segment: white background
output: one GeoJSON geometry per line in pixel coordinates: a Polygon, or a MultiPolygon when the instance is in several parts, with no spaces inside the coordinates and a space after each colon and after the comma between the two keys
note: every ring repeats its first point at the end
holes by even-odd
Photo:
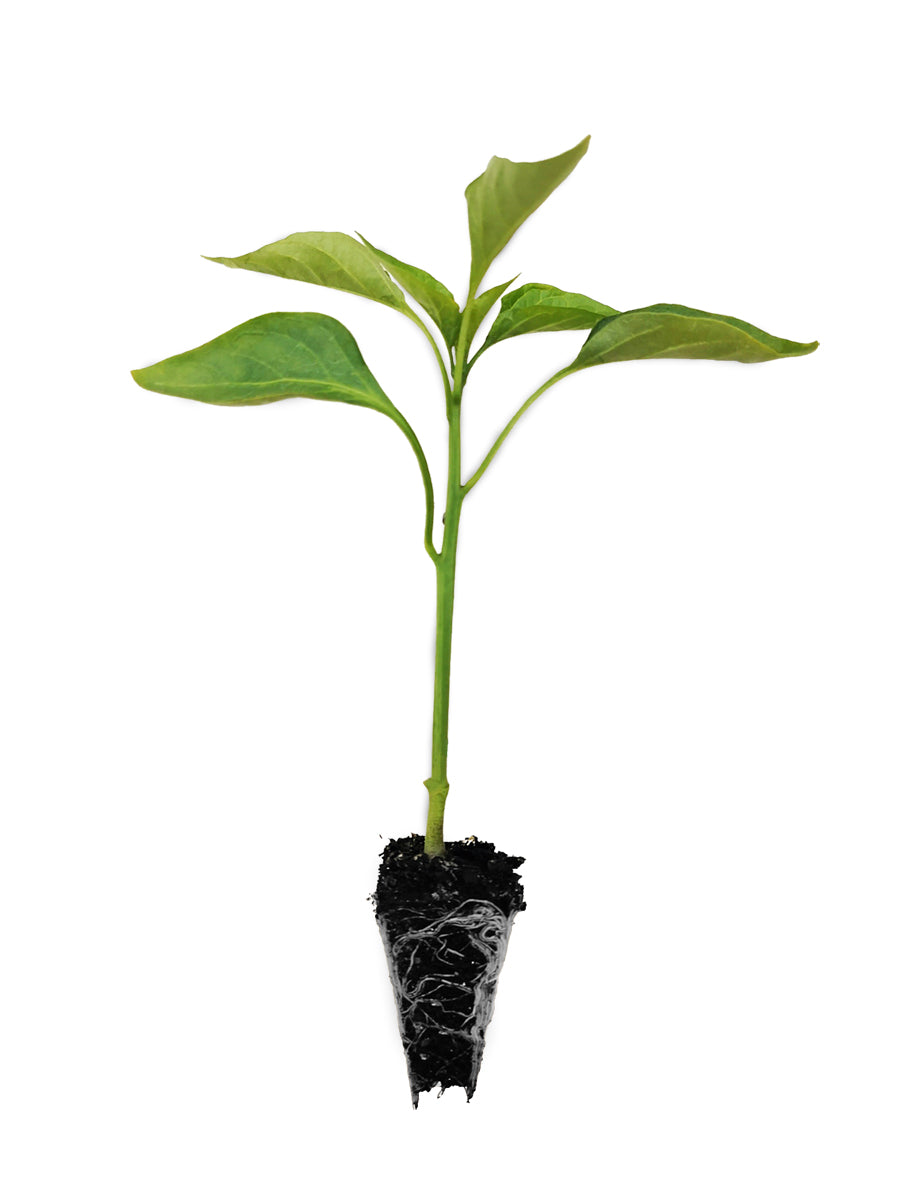
{"type": "MultiPolygon", "coordinates": [[[[164,1],[149,7],[47,5],[14,17],[5,71],[11,134],[3,259],[9,299],[2,438],[4,791],[0,853],[2,1189],[7,1200],[285,1200],[290,1197],[604,1196],[614,1200],[894,1200],[899,1191],[898,764],[900,429],[897,406],[896,203],[887,6],[794,3],[601,5],[218,5],[164,1]],[[422,829],[429,758],[433,570],[421,546],[422,494],[416,463],[398,429],[374,412],[304,400],[234,411],[141,392],[127,373],[269,310],[324,310],[349,325],[377,379],[418,430],[442,483],[443,411],[434,363],[417,330],[391,310],[348,295],[215,266],[200,255],[237,255],[296,230],[355,230],[463,292],[469,266],[463,189],[494,153],[526,161],[557,154],[591,132],[590,154],[509,247],[487,279],[553,282],[622,308],[667,301],[733,314],[786,338],[822,342],[815,356],[757,366],[657,361],[585,371],[544,396],[516,430],[463,510],[454,657],[448,837],[475,834],[523,856],[528,909],[515,926],[476,1098],[454,1091],[411,1110],[384,959],[368,900],[384,839],[422,829]]],[[[546,335],[500,345],[473,372],[463,421],[467,472],[526,393],[575,354],[582,334],[546,335]]]]}

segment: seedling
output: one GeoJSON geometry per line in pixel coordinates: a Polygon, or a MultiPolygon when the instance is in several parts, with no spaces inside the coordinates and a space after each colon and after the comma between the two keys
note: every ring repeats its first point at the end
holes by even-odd
{"type": "Polygon", "coordinates": [[[513,279],[479,292],[489,268],[520,226],[568,176],[588,149],[589,137],[561,155],[535,163],[515,163],[496,156],[466,190],[471,250],[469,288],[462,310],[447,288],[427,272],[394,257],[357,234],[300,232],[241,256],[210,261],[354,293],[388,306],[413,322],[427,338],[439,368],[448,428],[448,476],[439,548],[436,544],[434,494],[430,467],[414,429],[377,383],[350,332],[334,318],[318,313],[270,313],[253,319],[192,350],[132,373],[142,388],[225,406],[257,405],[299,396],[371,407],[392,420],[408,440],[422,475],[425,503],[424,549],[436,568],[436,634],[431,773],[427,780],[428,806],[425,834],[392,841],[385,851],[376,894],[376,912],[388,955],[414,1104],[420,1091],[459,1084],[473,1094],[498,977],[514,916],[525,906],[515,868],[523,862],[476,841],[444,843],[444,812],[449,788],[447,764],[452,619],[460,514],[466,500],[521,417],[548,389],[575,372],[612,362],[668,357],[759,362],[808,354],[818,345],[777,338],[739,319],[668,303],[622,312],[582,294],[539,283],[527,283],[509,292],[513,279]],[[468,375],[479,357],[500,342],[526,333],[588,329],[588,336],[573,361],[538,386],[511,417],[473,474],[464,482],[461,472],[461,412],[468,375]],[[502,297],[499,313],[475,353],[471,348],[490,308],[502,297]]]}

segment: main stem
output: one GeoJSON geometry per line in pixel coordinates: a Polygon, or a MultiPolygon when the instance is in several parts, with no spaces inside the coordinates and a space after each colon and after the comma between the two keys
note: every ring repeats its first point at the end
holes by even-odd
{"type": "MultiPolygon", "coordinates": [[[[447,492],[442,545],[439,553],[435,551],[430,534],[426,531],[426,548],[436,567],[436,630],[434,698],[432,741],[432,774],[425,782],[429,795],[424,851],[429,857],[444,856],[443,817],[449,786],[447,775],[451,646],[457,550],[460,516],[463,499],[478,481],[520,417],[547,389],[572,371],[571,366],[554,375],[529,396],[507,424],[472,477],[463,485],[461,478],[461,442],[460,415],[462,395],[468,370],[478,353],[468,362],[468,352],[477,321],[473,314],[474,289],[471,289],[463,314],[456,350],[452,388],[434,341],[430,339],[441,364],[446,393],[449,437],[447,492]]],[[[426,515],[427,530],[431,527],[431,508],[426,515]]],[[[430,477],[425,483],[428,498],[430,477]]]]}
{"type": "Polygon", "coordinates": [[[436,561],[436,629],[434,697],[431,776],[426,782],[429,798],[424,849],[428,856],[444,855],[443,818],[449,786],[447,774],[451,645],[458,535],[463,493],[461,481],[460,410],[458,397],[454,396],[449,405],[449,442],[447,495],[442,546],[436,561]]]}

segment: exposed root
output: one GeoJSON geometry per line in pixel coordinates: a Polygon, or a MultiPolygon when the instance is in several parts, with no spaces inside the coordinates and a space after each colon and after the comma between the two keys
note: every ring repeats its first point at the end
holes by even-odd
{"type": "Polygon", "coordinates": [[[468,899],[446,914],[405,932],[392,932],[388,920],[378,918],[396,1000],[400,1032],[406,1054],[413,1105],[417,1108],[419,1094],[440,1083],[442,1093],[446,1086],[464,1085],[469,1100],[474,1093],[484,1048],[485,1032],[492,1017],[497,981],[507,951],[514,915],[507,916],[490,900],[468,899]]]}

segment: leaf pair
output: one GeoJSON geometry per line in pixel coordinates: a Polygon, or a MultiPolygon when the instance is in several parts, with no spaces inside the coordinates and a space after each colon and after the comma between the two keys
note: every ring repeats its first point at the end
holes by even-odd
{"type": "MultiPolygon", "coordinates": [[[[586,329],[592,330],[576,360],[562,374],[609,362],[658,357],[728,359],[749,363],[810,353],[819,343],[803,344],[777,338],[741,320],[675,305],[656,305],[623,313],[582,294],[567,292],[549,285],[530,283],[504,297],[499,314],[474,359],[500,341],[531,332],[586,329]]],[[[466,188],[472,256],[470,293],[474,293],[494,259],[525,220],[564,181],[587,151],[589,138],[557,157],[535,163],[517,163],[494,157],[485,172],[466,188]]],[[[495,299],[509,284],[475,300],[495,299]]]]}
{"type": "Polygon", "coordinates": [[[384,304],[408,315],[413,313],[395,278],[433,319],[450,347],[454,346],[461,319],[458,305],[446,287],[423,270],[405,263],[379,250],[360,235],[362,242],[340,232],[307,232],[294,234],[236,258],[214,257],[209,260],[231,267],[251,270],[353,293],[384,304]]]}
{"type": "Polygon", "coordinates": [[[671,304],[659,304],[622,313],[582,295],[539,284],[527,284],[503,299],[500,311],[481,348],[471,360],[470,366],[481,353],[500,341],[526,333],[559,330],[591,329],[590,335],[573,363],[562,374],[609,362],[656,358],[686,358],[741,361],[751,363],[807,354],[816,349],[818,343],[799,343],[776,337],[740,319],[671,304]]]}
{"type": "MultiPolygon", "coordinates": [[[[228,406],[261,404],[296,396],[341,401],[373,408],[392,417],[410,437],[411,430],[373,377],[348,329],[334,318],[316,313],[270,313],[253,319],[196,348],[132,373],[137,383],[150,390],[228,406]]],[[[217,257],[210,261],[357,294],[414,317],[403,292],[385,268],[383,262],[435,319],[451,343],[458,330],[460,313],[450,293],[432,277],[340,232],[297,233],[237,258],[217,257]]]]}

